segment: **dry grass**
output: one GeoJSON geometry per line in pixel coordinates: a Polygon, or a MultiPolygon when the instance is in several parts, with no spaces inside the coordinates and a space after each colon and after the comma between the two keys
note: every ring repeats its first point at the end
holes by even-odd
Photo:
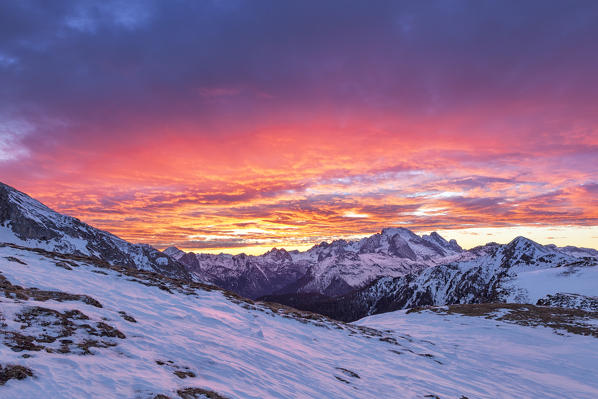
{"type": "Polygon", "coordinates": [[[25,262],[17,258],[10,256],[4,258],[7,259],[9,261],[21,264],[22,265],[28,265],[25,262]]]}
{"type": "Polygon", "coordinates": [[[73,310],[62,312],[52,309],[36,306],[25,308],[15,316],[15,321],[21,323],[20,331],[12,331],[4,328],[0,330],[3,336],[3,343],[15,352],[28,351],[38,351],[45,350],[46,352],[71,353],[72,349],[78,348],[81,354],[85,355],[92,354],[90,347],[105,348],[118,345],[112,340],[94,339],[90,337],[124,339],[125,335],[117,329],[104,322],[98,322],[93,326],[87,323],[78,324],[82,321],[90,320],[88,316],[77,310],[73,310]],[[57,341],[61,344],[59,346],[49,345],[57,341]],[[30,329],[38,330],[31,334],[30,329]],[[78,338],[79,342],[73,340],[78,338]],[[83,338],[80,333],[84,334],[83,338]]]}
{"type": "Polygon", "coordinates": [[[213,399],[228,399],[228,398],[217,393],[213,391],[200,388],[186,388],[177,391],[177,394],[183,399],[206,399],[204,398],[213,399]]]}
{"type": "Polygon", "coordinates": [[[530,304],[486,303],[488,304],[465,304],[451,305],[444,308],[434,307],[412,308],[407,313],[419,312],[427,310],[442,314],[455,314],[474,317],[481,317],[533,327],[542,326],[551,328],[558,333],[566,332],[579,335],[598,337],[598,325],[588,322],[598,320],[598,312],[591,312],[578,309],[535,306],[530,304]]]}
{"type": "Polygon", "coordinates": [[[350,377],[360,379],[361,377],[355,372],[345,368],[340,367],[336,367],[336,369],[342,372],[346,375],[350,377]]]}
{"type": "Polygon", "coordinates": [[[34,373],[30,369],[23,366],[17,365],[8,365],[4,366],[0,365],[0,386],[4,384],[11,379],[22,380],[28,377],[32,377],[34,373]]]}
{"type": "Polygon", "coordinates": [[[14,285],[3,276],[0,271],[0,292],[3,292],[6,298],[25,300],[29,300],[30,298],[37,301],[55,300],[60,302],[67,301],[79,301],[100,308],[102,307],[101,303],[93,298],[86,295],[65,293],[60,291],[54,291],[40,290],[36,288],[26,288],[18,285],[14,285]]]}
{"type": "Polygon", "coordinates": [[[119,315],[125,320],[132,323],[136,323],[137,322],[135,318],[132,316],[123,311],[118,311],[119,315]]]}

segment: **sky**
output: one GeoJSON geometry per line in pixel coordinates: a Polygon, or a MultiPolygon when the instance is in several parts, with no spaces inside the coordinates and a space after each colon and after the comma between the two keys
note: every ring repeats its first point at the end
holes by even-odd
{"type": "Polygon", "coordinates": [[[468,247],[492,241],[506,242],[520,234],[544,243],[598,247],[598,2],[592,1],[276,1],[53,1],[5,1],[0,3],[0,180],[67,214],[133,242],[146,242],[161,249],[171,245],[198,252],[261,253],[272,247],[305,249],[323,240],[360,237],[398,225],[422,233],[436,230],[468,247]]]}

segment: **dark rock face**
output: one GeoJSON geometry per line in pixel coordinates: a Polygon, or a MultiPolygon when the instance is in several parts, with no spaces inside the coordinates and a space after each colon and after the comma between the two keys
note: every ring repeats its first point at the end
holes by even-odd
{"type": "Polygon", "coordinates": [[[290,254],[284,249],[280,249],[274,248],[273,249],[264,254],[263,257],[273,262],[277,262],[281,263],[288,262],[292,262],[292,258],[290,254]]]}
{"type": "Polygon", "coordinates": [[[377,248],[381,247],[381,234],[375,234],[371,236],[364,239],[362,244],[359,250],[360,253],[371,253],[375,252],[377,248]]]}
{"type": "Polygon", "coordinates": [[[13,198],[9,197],[9,193],[15,189],[0,183],[0,225],[10,224],[13,231],[17,237],[23,240],[33,239],[42,241],[60,238],[59,232],[48,227],[40,224],[28,218],[21,212],[20,207],[23,201],[19,198],[13,198]]]}
{"type": "Polygon", "coordinates": [[[398,257],[402,258],[406,258],[416,261],[417,257],[413,250],[411,249],[406,241],[398,235],[394,235],[389,242],[389,253],[398,257]]]}
{"type": "Polygon", "coordinates": [[[454,239],[452,239],[448,242],[436,232],[432,232],[429,236],[425,236],[422,238],[426,239],[430,240],[429,241],[434,243],[442,248],[449,249],[455,251],[462,251],[462,249],[454,239]]]}
{"type": "Polygon", "coordinates": [[[541,306],[564,308],[575,308],[594,312],[598,312],[598,297],[592,297],[576,294],[557,293],[553,295],[548,295],[538,300],[536,305],[541,306]]]}
{"type": "Polygon", "coordinates": [[[92,227],[74,218],[56,213],[39,202],[7,185],[0,183],[0,224],[9,228],[13,233],[17,243],[25,243],[29,246],[47,249],[58,252],[78,255],[93,256],[107,261],[111,263],[139,269],[152,270],[174,278],[191,278],[184,266],[150,246],[142,244],[131,244],[107,232],[92,227]]]}

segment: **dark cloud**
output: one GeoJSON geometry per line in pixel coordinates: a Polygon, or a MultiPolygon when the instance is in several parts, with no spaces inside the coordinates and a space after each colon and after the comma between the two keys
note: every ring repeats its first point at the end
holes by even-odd
{"type": "MultiPolygon", "coordinates": [[[[305,1],[252,0],[212,1],[29,0],[0,2],[0,178],[41,198],[53,207],[139,241],[164,242],[167,234],[182,242],[195,235],[233,235],[235,229],[294,229],[311,238],[373,231],[396,222],[416,229],[453,228],[457,226],[507,226],[517,223],[595,223],[596,186],[598,61],[598,1],[355,1],[351,0],[305,1]],[[442,208],[426,216],[425,209],[442,208]]],[[[246,240],[203,242],[211,246],[246,246],[261,243],[254,235],[246,240]]],[[[288,235],[272,233],[272,237],[282,239],[288,235]]]]}
{"type": "Polygon", "coordinates": [[[497,106],[497,100],[538,99],[539,95],[564,98],[578,106],[594,95],[597,81],[598,57],[596,50],[598,3],[591,1],[464,2],[328,1],[281,2],[277,1],[183,2],[60,1],[3,2],[0,6],[0,106],[12,116],[36,122],[40,135],[26,142],[33,147],[43,138],[67,136],[72,140],[98,140],[109,131],[140,132],[149,122],[166,128],[175,120],[201,124],[215,135],[227,130],[226,116],[234,116],[234,123],[252,124],[273,108],[303,106],[299,119],[325,111],[341,117],[353,110],[366,108],[378,112],[399,109],[424,115],[467,107],[497,106]]]}
{"type": "Polygon", "coordinates": [[[519,183],[523,183],[516,179],[502,178],[498,177],[480,176],[473,176],[453,181],[451,184],[462,187],[468,188],[485,187],[491,184],[496,183],[504,183],[508,184],[519,183]]]}
{"type": "Polygon", "coordinates": [[[447,198],[445,201],[448,203],[463,209],[470,211],[480,212],[492,214],[497,213],[504,213],[509,207],[508,202],[505,198],[495,197],[486,198],[466,197],[462,197],[447,198]]]}
{"type": "Polygon", "coordinates": [[[586,183],[581,186],[582,189],[589,194],[594,195],[598,195],[598,183],[586,183]]]}

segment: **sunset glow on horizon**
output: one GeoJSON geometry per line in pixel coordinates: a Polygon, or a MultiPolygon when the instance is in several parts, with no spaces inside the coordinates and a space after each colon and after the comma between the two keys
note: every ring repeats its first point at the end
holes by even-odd
{"type": "Polygon", "coordinates": [[[506,242],[520,234],[543,243],[598,247],[598,50],[598,2],[360,2],[200,2],[170,7],[167,2],[106,2],[101,6],[81,2],[74,6],[58,1],[44,11],[20,2],[0,6],[0,180],[34,197],[50,207],[133,242],[144,242],[161,249],[172,245],[197,252],[264,253],[268,248],[306,249],[319,242],[339,238],[356,239],[390,227],[407,227],[421,234],[435,230],[468,248],[491,241],[506,242]]]}

